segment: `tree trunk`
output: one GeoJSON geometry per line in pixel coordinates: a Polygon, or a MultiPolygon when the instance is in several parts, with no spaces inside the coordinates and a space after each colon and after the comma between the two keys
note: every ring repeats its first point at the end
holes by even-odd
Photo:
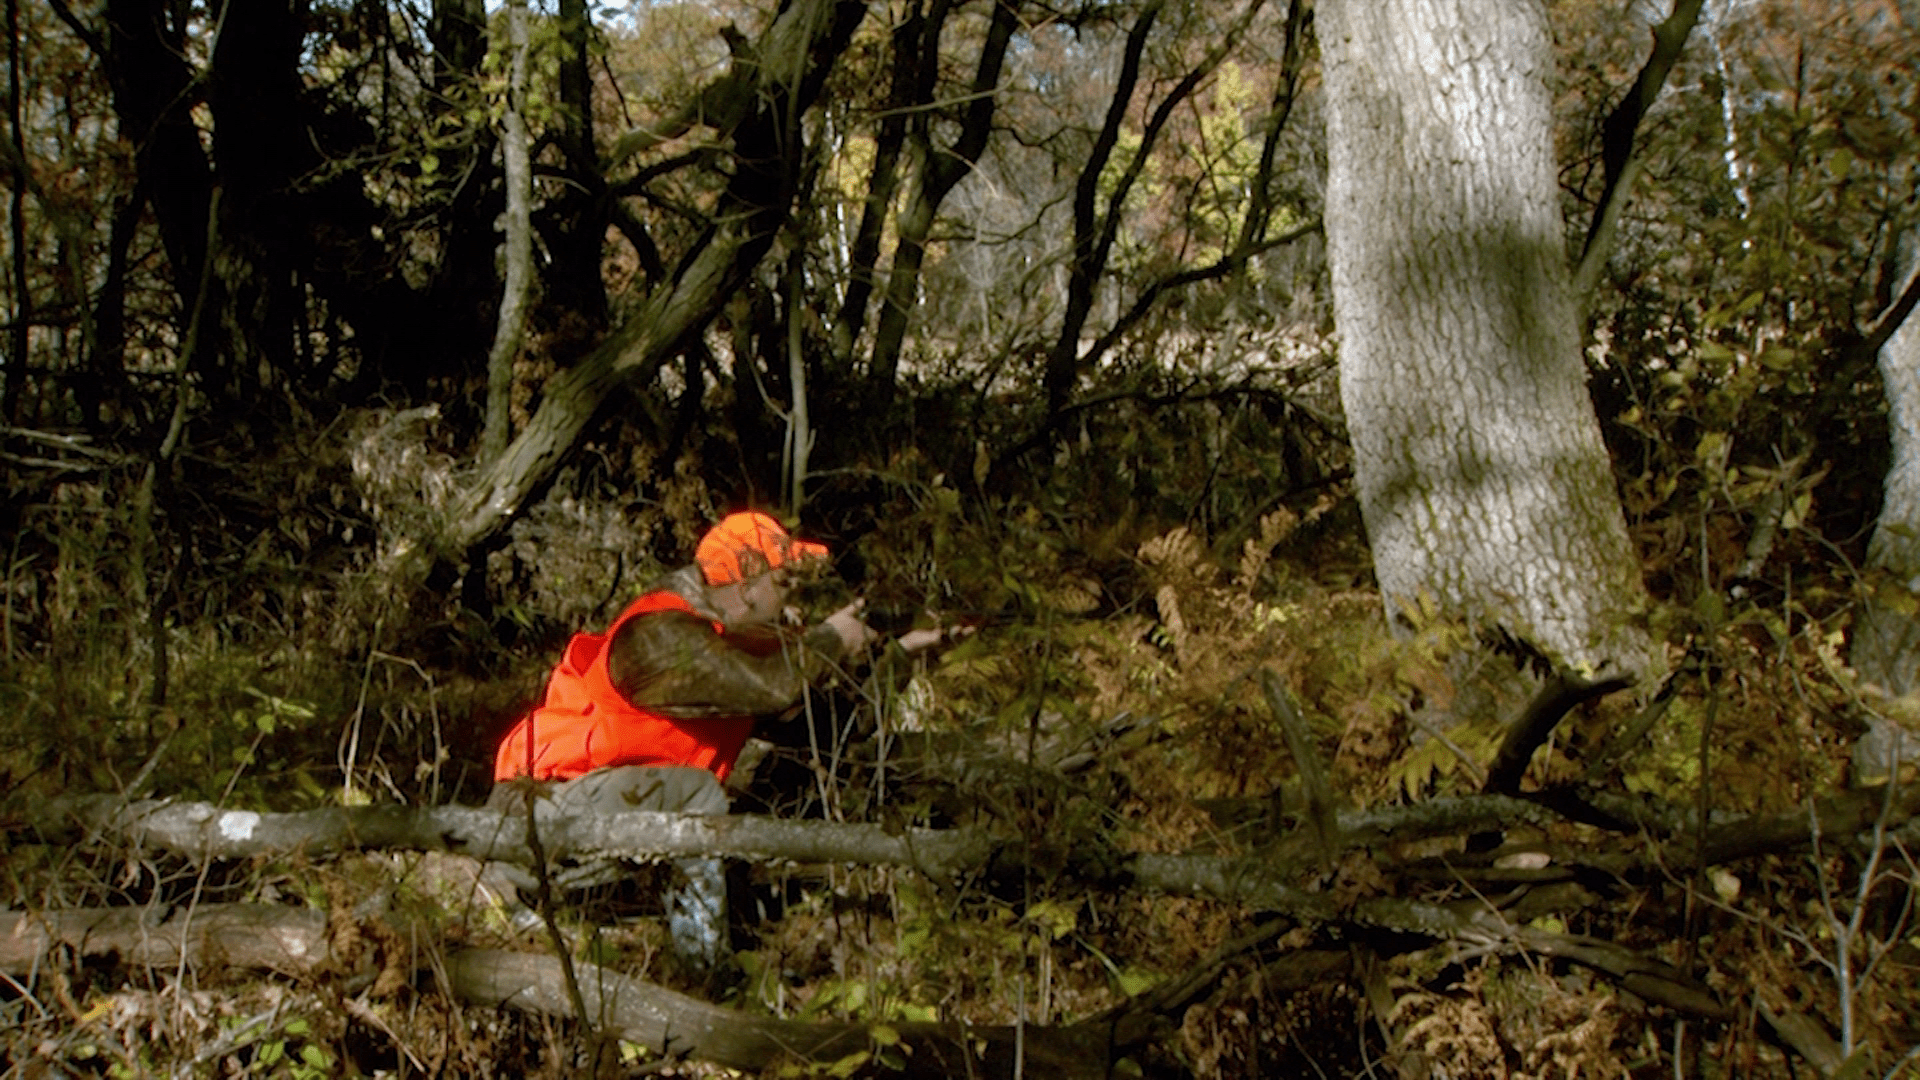
{"type": "Polygon", "coordinates": [[[4,386],[0,391],[0,423],[15,425],[21,422],[19,405],[25,384],[25,373],[30,357],[30,329],[33,321],[32,290],[28,275],[25,199],[28,182],[28,158],[22,106],[22,54],[18,0],[6,0],[6,26],[9,42],[9,129],[12,145],[12,187],[9,211],[12,254],[11,274],[15,290],[13,320],[10,336],[10,361],[5,365],[4,386]]]}
{"type": "Polygon", "coordinates": [[[867,306],[879,277],[879,260],[886,224],[901,178],[901,159],[906,139],[908,115],[921,103],[917,95],[921,35],[932,32],[917,3],[891,35],[892,64],[889,96],[875,136],[874,156],[861,218],[848,251],[845,293],[830,337],[829,356],[836,378],[852,370],[854,348],[867,320],[867,306]]]}
{"type": "MultiPolygon", "coordinates": [[[[1891,698],[1907,697],[1920,691],[1920,328],[1909,315],[1879,349],[1877,359],[1888,403],[1891,453],[1882,506],[1869,547],[1868,565],[1880,578],[1857,618],[1850,659],[1860,679],[1891,698]]],[[[1853,752],[1856,780],[1888,775],[1897,760],[1913,760],[1920,746],[1891,719],[1876,716],[1853,752]]],[[[1910,287],[1920,262],[1920,234],[1910,233],[1903,241],[1896,295],[1910,287]]]]}
{"type": "Polygon", "coordinates": [[[1129,31],[1108,111],[1076,181],[1072,210],[1072,251],[1068,266],[1067,300],[1060,329],[1044,366],[1043,381],[1049,421],[1060,414],[1070,399],[1081,368],[1080,336],[1092,311],[1094,298],[1117,228],[1117,219],[1127,192],[1150,146],[1143,139],[1133,158],[1127,177],[1110,196],[1104,216],[1098,213],[1101,178],[1113,156],[1129,112],[1130,101],[1141,76],[1142,60],[1152,29],[1164,4],[1163,0],[1149,0],[1129,31]]]}
{"type": "Polygon", "coordinates": [[[1329,174],[1326,219],[1343,391],[1361,503],[1380,587],[1391,614],[1408,617],[1429,608],[1526,641],[1558,663],[1592,671],[1644,673],[1655,663],[1647,638],[1630,623],[1645,596],[1584,376],[1558,204],[1547,79],[1552,52],[1543,8],[1532,0],[1392,0],[1378,5],[1329,0],[1318,14],[1328,90],[1329,174]]]}
{"type": "Polygon", "coordinates": [[[582,319],[594,332],[603,329],[609,322],[609,306],[602,263],[611,203],[596,147],[592,80],[589,73],[592,21],[587,0],[559,0],[557,25],[561,41],[558,82],[561,107],[559,145],[565,157],[569,180],[544,209],[552,224],[546,241],[553,257],[546,278],[552,310],[582,319]]]}
{"type": "Polygon", "coordinates": [[[211,163],[191,117],[196,77],[185,58],[184,29],[169,18],[172,6],[149,0],[108,0],[104,58],[121,134],[135,149],[135,165],[141,189],[152,206],[182,312],[190,308],[201,289],[200,275],[205,259],[208,208],[212,190],[211,163]]]}
{"type": "Polygon", "coordinates": [[[492,461],[506,448],[511,432],[510,406],[514,365],[523,337],[532,274],[531,211],[531,173],[525,111],[529,43],[527,0],[508,0],[508,16],[511,56],[508,95],[501,136],[506,184],[507,213],[504,220],[505,284],[493,343],[489,354],[485,416],[479,457],[483,463],[492,461]]]}
{"type": "MultiPolygon", "coordinates": [[[[887,402],[893,393],[906,332],[917,303],[927,244],[940,207],[985,149],[991,133],[1001,69],[1018,22],[1018,2],[1005,0],[996,4],[981,52],[964,120],[953,144],[937,148],[932,139],[932,122],[923,110],[909,120],[909,138],[918,180],[897,222],[898,239],[876,330],[869,378],[878,401],[887,402]]],[[[935,15],[928,20],[921,63],[923,100],[931,101],[939,62],[938,43],[950,7],[936,4],[935,15]]]]}

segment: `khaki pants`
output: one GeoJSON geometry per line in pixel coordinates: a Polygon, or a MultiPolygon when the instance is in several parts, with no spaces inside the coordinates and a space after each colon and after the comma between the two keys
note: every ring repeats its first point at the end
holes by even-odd
{"type": "MultiPolygon", "coordinates": [[[[613,814],[629,810],[695,814],[726,814],[729,801],[717,778],[709,770],[684,766],[624,766],[599,769],[555,786],[534,804],[536,826],[580,814],[613,814]]],[[[666,897],[670,937],[675,951],[683,961],[702,969],[710,969],[726,954],[724,864],[717,858],[692,857],[673,862],[685,880],[666,897]]],[[[625,872],[616,859],[598,859],[550,871],[550,883],[563,890],[588,888],[617,881],[625,872]]],[[[494,788],[487,802],[490,809],[524,813],[523,797],[503,783],[494,788]]],[[[533,877],[514,870],[510,875],[523,891],[535,886],[533,877]]]]}
{"type": "MultiPolygon", "coordinates": [[[[629,810],[703,814],[726,814],[729,800],[716,777],[709,770],[688,766],[624,766],[599,769],[556,785],[535,804],[536,822],[583,813],[616,813],[629,810]]],[[[488,799],[489,809],[512,810],[522,808],[517,792],[505,784],[496,786],[488,799]]]]}

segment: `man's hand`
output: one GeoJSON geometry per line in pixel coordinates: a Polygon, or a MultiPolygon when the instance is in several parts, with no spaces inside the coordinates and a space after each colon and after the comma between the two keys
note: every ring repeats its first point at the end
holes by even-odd
{"type": "Polygon", "coordinates": [[[908,653],[920,651],[939,644],[945,637],[945,628],[929,628],[912,630],[900,636],[897,640],[901,648],[908,653]]]}
{"type": "Polygon", "coordinates": [[[975,627],[963,625],[943,625],[930,628],[912,630],[898,637],[897,642],[904,651],[911,653],[920,651],[948,642],[956,642],[974,633],[975,627]]]}
{"type": "Polygon", "coordinates": [[[876,633],[861,620],[860,613],[864,606],[865,600],[857,599],[827,617],[822,623],[838,635],[848,655],[855,655],[867,648],[877,637],[876,633]]]}

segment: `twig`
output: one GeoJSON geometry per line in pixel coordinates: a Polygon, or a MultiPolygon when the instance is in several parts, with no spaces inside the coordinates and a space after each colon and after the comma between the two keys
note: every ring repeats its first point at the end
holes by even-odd
{"type": "Polygon", "coordinates": [[[1863,333],[1860,341],[1856,347],[1858,356],[1873,357],[1903,324],[1920,300],[1920,273],[1910,277],[1901,293],[1876,319],[1863,333]]]}
{"type": "Polygon", "coordinates": [[[1422,717],[1416,712],[1409,712],[1408,721],[1429,737],[1438,742],[1459,760],[1478,786],[1484,789],[1487,775],[1485,769],[1465,750],[1452,740],[1436,726],[1422,717]]]}
{"type": "Polygon", "coordinates": [[[88,445],[89,436],[63,434],[19,427],[0,425],[0,436],[23,439],[100,460],[105,464],[125,464],[139,459],[129,455],[88,445]]]}
{"type": "Polygon", "coordinates": [[[1633,752],[1642,745],[1646,737],[1665,715],[1678,693],[1681,675],[1694,665],[1696,658],[1691,652],[1666,678],[1652,700],[1632,721],[1609,738],[1594,756],[1586,772],[1586,781],[1593,782],[1622,763],[1633,752]]]}
{"type": "Polygon", "coordinates": [[[1892,1080],[1905,1067],[1916,1060],[1920,1060],[1920,1044],[1916,1044],[1907,1051],[1889,1070],[1885,1075],[1884,1080],[1892,1080]]]}
{"type": "MultiPolygon", "coordinates": [[[[552,949],[561,966],[566,990],[589,1045],[596,1047],[596,1059],[601,1042],[593,1016],[588,1010],[581,992],[569,946],[557,925],[548,861],[538,832],[536,808],[537,788],[529,782],[524,793],[527,844],[533,855],[532,865],[536,879],[536,898],[538,909],[552,949]]],[[[531,749],[532,738],[527,741],[531,749]]]]}
{"type": "Polygon", "coordinates": [[[52,1014],[29,989],[7,973],[0,971],[0,980],[4,980],[20,997],[30,1003],[39,1014],[42,1019],[52,1019],[52,1014]]]}

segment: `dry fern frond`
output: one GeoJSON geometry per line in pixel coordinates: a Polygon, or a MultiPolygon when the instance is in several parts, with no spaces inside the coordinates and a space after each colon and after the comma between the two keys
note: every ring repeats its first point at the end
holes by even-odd
{"type": "Polygon", "coordinates": [[[1163,580],[1171,580],[1193,576],[1203,571],[1210,575],[1213,568],[1206,563],[1205,546],[1184,525],[1143,543],[1139,550],[1139,557],[1163,580]]]}

